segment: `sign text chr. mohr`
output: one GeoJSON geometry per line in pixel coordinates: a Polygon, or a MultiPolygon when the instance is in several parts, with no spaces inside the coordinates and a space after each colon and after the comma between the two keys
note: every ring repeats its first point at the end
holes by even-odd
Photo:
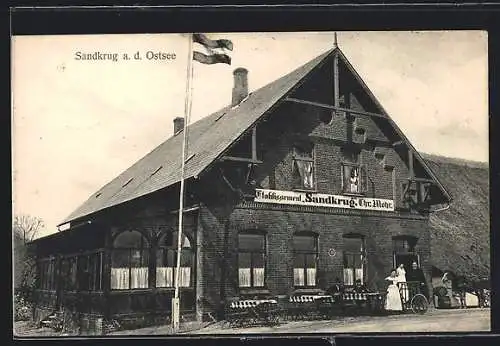
{"type": "Polygon", "coordinates": [[[282,204],[328,207],[366,210],[385,211],[394,211],[394,201],[387,199],[370,198],[357,196],[349,196],[322,194],[310,192],[287,191],[260,189],[256,189],[254,202],[282,204]]]}

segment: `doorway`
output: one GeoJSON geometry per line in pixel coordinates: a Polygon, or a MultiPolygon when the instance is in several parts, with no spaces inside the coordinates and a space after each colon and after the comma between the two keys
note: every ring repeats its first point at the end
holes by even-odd
{"type": "Polygon", "coordinates": [[[411,269],[412,267],[412,263],[415,262],[417,263],[418,267],[420,267],[419,256],[418,254],[412,253],[401,254],[395,253],[393,262],[394,268],[396,268],[401,264],[403,264],[406,271],[408,271],[410,267],[411,269]]]}

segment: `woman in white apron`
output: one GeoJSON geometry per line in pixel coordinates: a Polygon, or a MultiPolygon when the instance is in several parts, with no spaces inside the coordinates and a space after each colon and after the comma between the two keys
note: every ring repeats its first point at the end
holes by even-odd
{"type": "Polygon", "coordinates": [[[393,268],[389,277],[385,278],[385,280],[389,281],[389,285],[387,289],[387,294],[385,304],[385,310],[390,311],[402,311],[402,303],[401,298],[397,284],[399,279],[398,279],[396,270],[393,268]]]}

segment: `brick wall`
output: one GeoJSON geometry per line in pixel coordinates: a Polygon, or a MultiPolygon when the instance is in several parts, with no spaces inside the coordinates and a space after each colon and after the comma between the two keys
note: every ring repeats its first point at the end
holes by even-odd
{"type": "MultiPolygon", "coordinates": [[[[387,286],[383,279],[388,276],[393,265],[393,248],[392,237],[402,235],[418,237],[417,248],[423,269],[430,281],[430,241],[428,216],[405,210],[400,201],[402,181],[408,178],[408,167],[405,159],[396,152],[390,140],[371,118],[364,116],[353,117],[351,125],[343,114],[334,114],[330,123],[324,123],[324,109],[297,104],[285,103],[278,106],[257,128],[259,158],[264,162],[256,168],[254,177],[259,187],[278,190],[293,190],[292,179],[292,147],[296,138],[309,138],[314,144],[316,191],[320,193],[341,194],[342,187],[341,172],[343,158],[341,148],[351,141],[358,144],[360,149],[359,162],[367,167],[368,185],[367,197],[395,200],[396,212],[382,212],[343,210],[339,209],[261,204],[250,201],[238,202],[223,198],[224,194],[231,195],[229,191],[223,192],[225,184],[217,185],[217,199],[210,198],[210,193],[201,194],[202,207],[199,214],[198,231],[203,233],[203,239],[200,243],[203,253],[202,283],[198,284],[203,291],[204,310],[216,312],[223,300],[242,294],[238,286],[238,268],[237,239],[239,231],[257,229],[266,232],[267,249],[266,266],[266,285],[271,295],[286,295],[293,292],[293,268],[292,237],[295,232],[308,231],[317,233],[319,246],[318,281],[321,288],[326,289],[338,278],[343,281],[343,234],[356,233],[364,237],[367,256],[366,280],[369,287],[376,290],[385,290],[387,286]],[[335,249],[335,256],[329,256],[329,249],[335,249]]],[[[216,176],[208,174],[201,184],[207,192],[215,186],[216,176]]],[[[362,110],[361,104],[351,95],[352,107],[362,110]]],[[[308,100],[306,93],[301,89],[300,97],[308,100]]]]}
{"type": "Polygon", "coordinates": [[[293,268],[292,237],[295,232],[310,231],[317,233],[319,246],[318,281],[320,288],[325,289],[334,283],[336,278],[343,280],[343,261],[342,254],[344,234],[355,233],[364,236],[367,255],[367,270],[366,274],[367,284],[370,288],[384,291],[387,285],[384,280],[389,274],[393,264],[392,236],[409,235],[419,238],[416,249],[420,255],[422,267],[430,280],[428,221],[426,217],[409,217],[401,214],[388,216],[364,213],[343,212],[339,213],[326,209],[312,210],[301,207],[274,208],[257,203],[249,202],[234,210],[228,218],[218,219],[208,207],[204,207],[200,213],[200,222],[203,226],[204,238],[203,248],[204,254],[203,282],[204,297],[214,311],[221,300],[239,295],[238,278],[237,236],[240,231],[257,229],[265,232],[267,245],[266,264],[266,285],[271,295],[287,295],[293,293],[293,268]],[[329,249],[334,249],[336,253],[333,257],[329,255],[329,249]]]}

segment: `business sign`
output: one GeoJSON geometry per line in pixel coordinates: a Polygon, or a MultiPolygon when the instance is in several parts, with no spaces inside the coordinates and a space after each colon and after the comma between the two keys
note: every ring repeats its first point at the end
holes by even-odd
{"type": "Polygon", "coordinates": [[[254,202],[294,205],[313,206],[339,208],[382,211],[394,211],[394,200],[370,198],[355,196],[333,195],[308,192],[286,191],[260,189],[256,189],[254,202]]]}

